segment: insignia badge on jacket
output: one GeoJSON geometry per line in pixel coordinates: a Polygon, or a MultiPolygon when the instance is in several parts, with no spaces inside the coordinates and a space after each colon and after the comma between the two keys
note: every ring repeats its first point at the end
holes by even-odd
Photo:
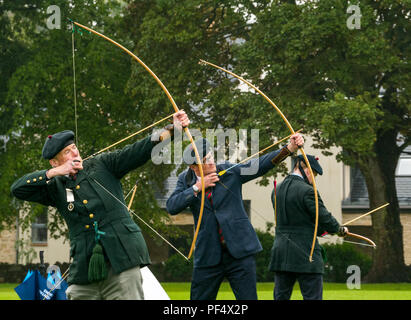
{"type": "Polygon", "coordinates": [[[67,188],[66,189],[66,196],[68,204],[68,207],[67,207],[69,211],[72,211],[74,208],[74,194],[72,190],[67,188]]]}

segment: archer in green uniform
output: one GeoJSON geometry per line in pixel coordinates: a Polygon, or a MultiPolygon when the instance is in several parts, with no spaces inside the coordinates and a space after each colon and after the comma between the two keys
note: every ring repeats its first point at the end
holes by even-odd
{"type": "MultiPolygon", "coordinates": [[[[298,280],[304,300],[322,300],[324,264],[320,244],[316,241],[312,262],[308,261],[314,227],[315,217],[315,200],[311,174],[301,154],[296,159],[292,173],[287,176],[277,189],[275,202],[275,192],[272,193],[272,202],[274,207],[276,201],[276,227],[275,238],[271,253],[270,270],[275,272],[274,300],[290,300],[294,284],[298,280]]],[[[344,236],[348,229],[341,226],[324,205],[320,196],[318,196],[319,210],[319,218],[318,235],[328,232],[330,234],[338,233],[339,236],[344,236]]],[[[314,156],[308,155],[308,159],[315,175],[322,175],[323,171],[318,161],[314,156]]]]}
{"type": "MultiPolygon", "coordinates": [[[[67,130],[48,136],[43,147],[42,156],[49,161],[52,168],[39,170],[25,175],[13,183],[11,190],[12,194],[19,199],[38,203],[56,208],[66,222],[69,230],[71,264],[69,271],[67,295],[68,299],[108,299],[144,299],[140,268],[151,263],[147,247],[139,227],[131,218],[124,200],[120,179],[129,172],[146,163],[151,157],[151,151],[156,144],[173,135],[174,129],[169,126],[155,139],[153,135],[129,145],[115,152],[103,153],[84,161],[74,141],[74,133],[67,130]]],[[[181,110],[173,116],[174,126],[178,128],[188,126],[189,120],[185,112],[181,110]]]]}

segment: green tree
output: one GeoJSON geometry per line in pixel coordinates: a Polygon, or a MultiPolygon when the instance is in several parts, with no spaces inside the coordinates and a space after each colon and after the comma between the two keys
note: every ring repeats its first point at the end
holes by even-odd
{"type": "MultiPolygon", "coordinates": [[[[20,65],[25,63],[30,57],[34,49],[31,41],[28,35],[34,30],[34,26],[32,18],[36,9],[36,5],[29,5],[25,6],[21,2],[0,1],[0,70],[1,74],[0,85],[0,153],[1,157],[0,170],[0,189],[3,195],[9,195],[9,187],[10,175],[13,170],[22,168],[20,164],[15,163],[15,157],[10,153],[6,153],[7,149],[7,144],[10,138],[7,134],[12,125],[10,119],[13,115],[12,109],[7,107],[7,99],[9,87],[8,82],[20,65]],[[12,163],[12,167],[8,166],[12,163]]],[[[1,216],[0,231],[5,226],[13,224],[16,220],[16,209],[19,204],[6,196],[0,197],[1,216]]]]}
{"type": "Polygon", "coordinates": [[[234,49],[236,59],[235,69],[237,73],[244,74],[276,101],[294,126],[302,126],[315,137],[317,147],[326,151],[330,146],[340,146],[342,151],[337,154],[337,159],[352,166],[358,166],[365,177],[371,208],[386,202],[390,203],[389,208],[371,216],[377,249],[374,254],[373,265],[367,277],[369,281],[409,281],[410,274],[404,263],[403,235],[395,184],[395,170],[400,154],[410,143],[411,134],[410,109],[411,76],[409,62],[411,46],[409,33],[410,1],[358,1],[361,12],[360,29],[349,30],[346,23],[349,16],[346,12],[349,2],[340,0],[321,0],[316,2],[273,1],[265,7],[257,9],[252,6],[245,9],[255,13],[256,21],[250,32],[248,41],[234,49]]]}
{"type": "MultiPolygon", "coordinates": [[[[192,126],[196,128],[216,128],[220,126],[229,127],[233,124],[237,123],[235,115],[228,109],[224,112],[222,106],[231,105],[234,99],[227,93],[232,85],[228,80],[223,87],[220,83],[215,83],[209,72],[199,65],[199,58],[208,59],[226,64],[231,60],[231,41],[242,36],[246,29],[246,22],[241,13],[237,11],[238,1],[227,0],[221,1],[212,0],[204,1],[197,0],[181,1],[170,0],[154,1],[130,1],[125,20],[125,30],[136,42],[135,50],[144,61],[149,61],[153,71],[159,75],[174,97],[178,106],[186,111],[192,121],[192,126]],[[207,95],[211,83],[213,87],[212,94],[207,95]]],[[[142,69],[135,65],[133,77],[129,80],[133,87],[132,94],[146,105],[154,101],[157,106],[154,111],[162,113],[171,111],[171,105],[165,98],[162,92],[153,86],[153,82],[142,69]]],[[[152,106],[142,107],[148,113],[153,112],[152,106]]]]}
{"type": "MultiPolygon", "coordinates": [[[[75,80],[77,103],[77,131],[78,145],[83,158],[165,116],[165,113],[143,115],[142,100],[133,98],[129,93],[134,88],[127,83],[132,75],[131,66],[133,62],[130,57],[116,47],[96,36],[81,30],[71,33],[72,26],[67,19],[71,19],[95,28],[113,38],[131,49],[134,43],[122,31],[122,16],[123,5],[121,1],[97,2],[92,0],[86,1],[50,1],[16,1],[2,7],[4,14],[1,21],[5,26],[6,33],[0,43],[2,53],[6,55],[9,42],[15,46],[14,50],[19,52],[18,44],[23,48],[20,60],[15,60],[11,52],[4,63],[10,70],[0,84],[1,99],[0,110],[1,126],[0,134],[3,138],[4,144],[0,154],[1,177],[0,188],[5,196],[0,199],[1,221],[12,224],[19,211],[26,207],[26,219],[32,219],[36,212],[41,212],[41,206],[20,202],[10,196],[10,186],[14,180],[28,172],[49,167],[48,162],[41,159],[42,146],[48,134],[67,129],[76,131],[73,82],[75,80]],[[61,17],[61,29],[49,29],[46,24],[47,18],[51,15],[46,12],[48,5],[56,5],[60,7],[61,17]],[[72,44],[72,35],[74,36],[74,50],[76,78],[73,77],[72,44]]],[[[138,180],[138,192],[133,209],[144,219],[153,225],[160,233],[172,235],[176,232],[175,228],[169,229],[166,224],[167,216],[158,206],[154,196],[154,191],[162,188],[164,179],[169,175],[171,167],[157,166],[149,163],[124,178],[122,182],[125,194],[138,180]]],[[[55,215],[48,226],[54,235],[59,236],[64,230],[64,223],[59,215],[55,215]]],[[[144,101],[144,107],[152,108],[155,101],[144,101]]],[[[128,142],[130,143],[147,136],[149,131],[128,142]]],[[[144,225],[137,221],[144,230],[144,225]]]]}

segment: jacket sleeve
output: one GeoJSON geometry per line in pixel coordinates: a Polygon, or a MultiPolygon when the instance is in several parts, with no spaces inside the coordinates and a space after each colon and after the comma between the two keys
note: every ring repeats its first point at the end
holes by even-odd
{"type": "Polygon", "coordinates": [[[53,199],[49,190],[48,181],[46,175],[47,170],[42,170],[31,173],[25,175],[19,179],[14,182],[11,187],[11,193],[18,199],[27,201],[36,202],[48,206],[55,206],[55,203],[53,199]]]}
{"type": "Polygon", "coordinates": [[[124,175],[133,170],[145,164],[149,160],[151,156],[151,152],[156,143],[156,142],[151,141],[151,136],[131,144],[122,149],[112,152],[100,154],[98,157],[105,165],[110,172],[114,174],[116,178],[121,179],[124,175]]]}
{"type": "Polygon", "coordinates": [[[246,163],[233,168],[240,177],[241,183],[245,183],[252,180],[264,175],[270,170],[276,166],[273,161],[280,152],[282,150],[277,150],[269,153],[258,158],[253,159],[246,163]]]}
{"type": "Polygon", "coordinates": [[[167,210],[171,215],[175,215],[179,213],[191,205],[191,204],[196,198],[194,191],[192,187],[188,187],[184,182],[185,173],[183,173],[179,176],[176,188],[166,202],[166,206],[167,210]]]}
{"type": "MultiPolygon", "coordinates": [[[[321,198],[318,193],[319,217],[318,230],[317,234],[320,235],[326,232],[333,234],[338,232],[340,225],[330,212],[325,207],[321,198]]],[[[312,221],[315,221],[315,200],[314,189],[310,187],[304,196],[304,204],[312,219],[312,221]]]]}

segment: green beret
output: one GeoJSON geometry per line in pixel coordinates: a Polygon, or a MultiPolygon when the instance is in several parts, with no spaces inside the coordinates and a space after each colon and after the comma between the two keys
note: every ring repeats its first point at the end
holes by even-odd
{"type": "Polygon", "coordinates": [[[63,149],[67,146],[74,143],[74,132],[73,132],[69,130],[64,130],[66,131],[59,132],[54,134],[47,137],[42,150],[42,154],[43,158],[48,160],[52,159],[63,149]]]}
{"type": "MultiPolygon", "coordinates": [[[[200,158],[201,160],[211,151],[212,151],[211,145],[207,139],[201,138],[196,140],[195,139],[195,144],[199,153],[200,158]]],[[[197,162],[196,159],[194,150],[192,144],[188,145],[184,151],[183,156],[183,162],[189,165],[193,164],[197,162]]]]}

